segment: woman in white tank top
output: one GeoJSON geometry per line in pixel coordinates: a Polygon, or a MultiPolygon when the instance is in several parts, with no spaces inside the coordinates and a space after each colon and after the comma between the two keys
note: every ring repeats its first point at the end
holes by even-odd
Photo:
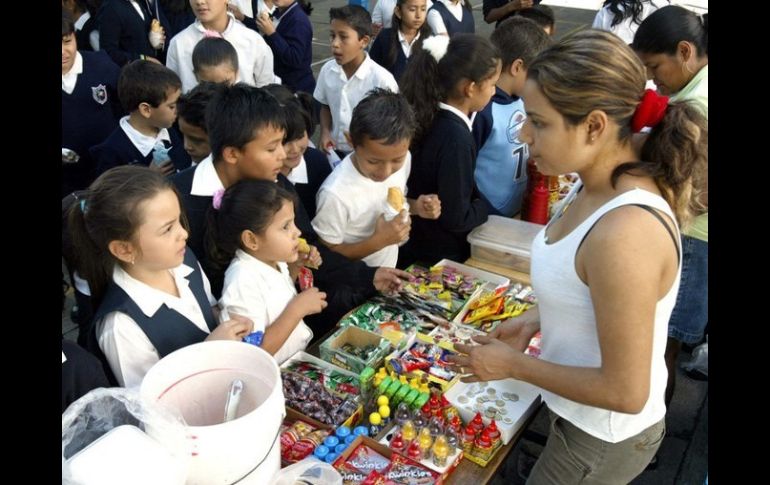
{"type": "Polygon", "coordinates": [[[676,103],[645,89],[645,69],[631,49],[615,36],[599,30],[586,30],[571,36],[541,53],[531,64],[523,94],[528,116],[520,134],[540,172],[550,176],[578,171],[584,187],[534,240],[532,251],[532,284],[539,301],[538,308],[495,329],[478,347],[456,346],[464,354],[455,359],[468,381],[516,378],[539,386],[552,417],[551,436],[527,483],[628,483],[643,470],[654,455],[664,435],[666,370],[664,360],[668,321],[675,301],[681,273],[678,225],[699,210],[693,192],[704,172],[707,154],[707,125],[702,115],[686,104],[676,103]],[[542,353],[539,360],[521,353],[536,330],[542,330],[542,353]],[[653,128],[648,135],[635,135],[645,126],[653,128]]]}

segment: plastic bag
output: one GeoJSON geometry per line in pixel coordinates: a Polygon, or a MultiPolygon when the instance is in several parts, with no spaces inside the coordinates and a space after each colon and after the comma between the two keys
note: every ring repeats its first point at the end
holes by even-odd
{"type": "Polygon", "coordinates": [[[317,485],[342,485],[342,476],[329,464],[318,460],[314,458],[308,458],[280,470],[273,478],[272,485],[294,485],[298,483],[302,484],[317,485]]]}
{"type": "Polygon", "coordinates": [[[688,362],[682,363],[682,368],[689,372],[698,372],[708,377],[708,342],[705,342],[694,349],[692,353],[692,359],[688,362]]]}
{"type": "MultiPolygon", "coordinates": [[[[183,473],[182,483],[189,465],[191,451],[189,441],[186,437],[187,428],[183,419],[168,409],[157,406],[148,406],[141,400],[138,388],[96,388],[71,404],[62,415],[62,484],[74,484],[78,483],[73,477],[70,467],[71,459],[79,452],[115,428],[125,425],[131,425],[143,431],[149,426],[158,429],[162,429],[173,438],[171,447],[166,448],[174,460],[174,466],[183,473]]],[[[122,457],[126,460],[130,461],[130,457],[122,457]]]]}

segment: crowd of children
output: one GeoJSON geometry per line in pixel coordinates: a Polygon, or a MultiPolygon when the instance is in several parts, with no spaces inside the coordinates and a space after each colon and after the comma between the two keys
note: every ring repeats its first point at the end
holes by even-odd
{"type": "MultiPolygon", "coordinates": [[[[483,378],[515,377],[536,383],[548,392],[547,403],[577,441],[590,436],[625,454],[618,442],[632,437],[651,440],[658,435],[665,385],[661,339],[679,289],[672,339],[688,342],[701,338],[707,317],[704,307],[691,307],[707,281],[707,181],[703,169],[707,143],[708,23],[683,9],[650,2],[607,2],[594,26],[636,30],[633,42],[591,29],[553,45],[554,13],[537,0],[483,1],[483,20],[497,25],[489,39],[477,35],[469,0],[379,0],[372,17],[364,7],[351,5],[329,9],[331,59],[313,77],[311,5],[304,0],[106,1],[97,9],[90,2],[62,1],[62,190],[68,271],[91,315],[84,313],[79,340],[106,371],[79,380],[72,370],[83,349],[66,348],[68,392],[63,388],[63,407],[90,387],[109,383],[136,387],[153,364],[176,349],[208,339],[240,340],[255,331],[263,334],[261,346],[281,363],[332,328],[343,315],[376,293],[399,291],[409,275],[399,268],[446,259],[463,262],[470,256],[469,234],[492,214],[513,217],[521,212],[530,158],[547,176],[576,171],[585,179],[569,212],[562,212],[534,243],[533,280],[543,309],[492,334],[510,345],[482,339],[457,362],[483,378]],[[620,299],[618,282],[605,271],[608,255],[631,257],[612,235],[613,230],[635,234],[646,227],[645,271],[614,264],[639,281],[660,276],[626,303],[643,316],[632,318],[598,301],[593,291],[620,299]],[[591,361],[608,342],[582,348],[582,360],[563,359],[565,335],[606,333],[606,312],[639,325],[614,336],[611,345],[622,349],[642,338],[632,372],[619,360],[591,361]],[[559,295],[574,288],[586,316],[570,332],[554,328],[559,295]],[[540,327],[542,318],[544,367],[520,363],[520,336],[540,327]],[[563,286],[543,254],[563,251],[571,230],[584,235],[562,258],[572,270],[563,286]],[[589,396],[568,383],[578,375],[631,397],[617,402],[609,391],[589,396]],[[629,374],[624,384],[570,365],[629,374]],[[643,91],[645,65],[666,98],[643,91]],[[677,232],[689,213],[699,216],[683,229],[683,246],[677,232]],[[629,163],[613,165],[605,162],[610,151],[629,163]],[[646,141],[635,137],[642,126],[653,127],[646,141]],[[299,281],[311,266],[314,284],[299,281]],[[686,269],[692,276],[679,287],[679,274],[686,269]],[[581,281],[591,285],[591,293],[576,289],[581,281]],[[495,374],[502,361],[513,365],[495,374]],[[310,140],[319,127],[318,147],[310,140]]],[[[652,444],[630,459],[609,460],[600,473],[631,479],[658,449],[652,444]]],[[[533,480],[553,480],[564,456],[548,446],[533,480]]]]}

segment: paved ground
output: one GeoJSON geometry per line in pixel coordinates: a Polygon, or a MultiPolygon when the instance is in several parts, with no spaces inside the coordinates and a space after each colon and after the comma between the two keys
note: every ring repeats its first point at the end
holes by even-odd
{"type": "MultiPolygon", "coordinates": [[[[708,382],[700,382],[688,378],[682,370],[678,369],[676,390],[666,418],[667,433],[659,452],[659,464],[655,470],[647,471],[631,483],[635,485],[665,485],[669,484],[694,485],[703,484],[708,470],[708,382]]],[[[557,20],[555,38],[559,38],[573,30],[589,26],[601,2],[596,0],[547,0],[543,3],[551,5],[555,12],[557,20]],[[590,8],[569,8],[574,6],[581,6],[590,8]]],[[[331,57],[328,39],[328,8],[345,5],[345,0],[313,0],[314,11],[311,16],[315,34],[314,38],[313,69],[316,76],[325,61],[331,57]]],[[[514,450],[493,484],[509,484],[524,483],[518,473],[521,447],[537,453],[540,447],[524,439],[514,450]]],[[[73,301],[70,291],[62,321],[62,334],[67,338],[76,340],[77,330],[68,317],[73,301]]],[[[488,36],[494,28],[484,22],[481,13],[481,0],[473,0],[475,21],[478,34],[488,36]]],[[[547,421],[545,413],[541,411],[529,429],[547,435],[547,421]]],[[[675,2],[699,12],[708,6],[704,0],[690,0],[686,2],[675,2]]],[[[680,357],[680,363],[689,360],[691,354],[683,353],[680,357]]]]}

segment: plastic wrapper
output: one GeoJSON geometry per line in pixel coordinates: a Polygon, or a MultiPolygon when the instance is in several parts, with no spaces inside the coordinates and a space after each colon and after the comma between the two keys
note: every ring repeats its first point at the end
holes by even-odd
{"type": "Polygon", "coordinates": [[[293,485],[298,483],[312,485],[343,485],[342,475],[329,464],[316,460],[304,460],[300,462],[281,469],[273,478],[272,485],[293,485]]]}
{"type": "MultiPolygon", "coordinates": [[[[86,394],[69,406],[62,415],[62,484],[77,484],[74,478],[70,467],[73,457],[97,440],[115,428],[125,425],[132,425],[143,431],[150,427],[154,430],[160,430],[171,439],[166,443],[174,449],[166,448],[175,461],[175,465],[179,472],[181,481],[176,483],[183,483],[189,467],[192,448],[187,437],[187,427],[182,417],[163,407],[155,405],[147,405],[140,397],[138,388],[98,388],[86,394]]],[[[123,458],[130,460],[131,456],[123,458]]]]}

